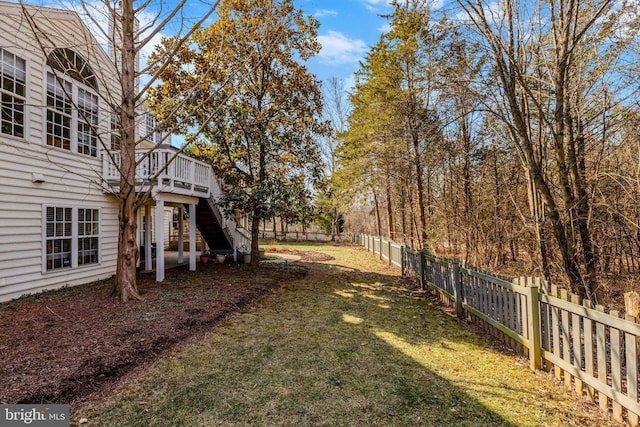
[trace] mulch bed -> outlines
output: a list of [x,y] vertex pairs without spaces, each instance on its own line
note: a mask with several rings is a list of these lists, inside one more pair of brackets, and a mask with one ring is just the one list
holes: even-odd
[[63,289],[26,297],[0,305],[0,403],[52,403],[78,405],[108,393],[125,375],[136,372],[185,343],[202,336],[224,320],[270,292],[280,284],[306,275],[307,269],[298,265],[272,265],[261,267],[260,273],[252,272],[248,266],[239,264],[198,265],[198,272],[189,272],[185,267],[168,271],[165,282],[155,283],[153,275],[140,275],[138,286],[144,300],[124,303],[111,297],[113,278],[88,285]]

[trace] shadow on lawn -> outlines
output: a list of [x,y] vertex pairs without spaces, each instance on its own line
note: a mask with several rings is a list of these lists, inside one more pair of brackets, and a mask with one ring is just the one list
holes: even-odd
[[[371,355],[380,365],[392,370],[393,365],[403,366],[405,381],[396,383],[396,397],[406,402],[399,404],[409,410],[419,406],[433,407],[440,414],[435,425],[495,425],[508,426],[515,425],[468,394],[468,389],[492,400],[496,399],[511,400],[514,394],[528,394],[533,399],[533,394],[502,381],[498,385],[479,377],[471,381],[466,376],[477,368],[464,363],[455,356],[456,352],[482,351],[488,348],[472,333],[463,329],[430,301],[421,296],[416,296],[416,290],[405,280],[396,276],[363,271],[356,268],[327,264],[317,265],[309,267],[319,270],[323,276],[336,278],[332,298],[341,311],[346,333],[374,335],[385,346],[378,347],[379,353]],[[439,374],[434,369],[449,366],[457,378],[455,384]],[[438,363],[430,363],[430,359],[439,359]]]
[[[406,280],[397,276],[397,271],[380,267],[383,273],[367,271],[337,263],[308,265],[320,277],[329,278],[331,282],[325,291],[329,292],[335,305],[341,312],[342,321],[352,333],[374,336],[386,345],[380,354],[371,355],[383,365],[408,364],[407,359],[411,361],[412,369],[405,377],[410,385],[409,407],[416,403],[433,404],[433,396],[440,396],[439,402],[442,406],[440,414],[453,425],[539,425],[536,417],[545,416],[547,411],[554,411],[559,414],[555,421],[577,423],[581,425],[598,425],[590,410],[581,415],[565,404],[566,397],[559,396],[559,402],[541,402],[540,393],[555,394],[551,391],[542,391],[537,385],[545,383],[534,379],[536,374],[500,354],[470,330],[466,329],[442,311]],[[501,359],[500,366],[496,366],[496,359]],[[492,411],[493,407],[500,408],[498,413]],[[489,402],[490,408],[481,402]],[[454,414],[446,414],[447,409]],[[599,415],[601,420],[607,416]],[[400,391],[409,389],[400,387]]]

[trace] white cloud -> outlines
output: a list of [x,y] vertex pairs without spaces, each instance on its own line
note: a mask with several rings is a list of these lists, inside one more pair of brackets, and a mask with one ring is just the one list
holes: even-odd
[[391,3],[395,0],[364,0],[365,7],[369,10],[375,12],[377,12],[381,10],[381,8],[384,8],[391,5]]
[[351,39],[340,32],[329,30],[326,35],[322,35],[318,36],[318,40],[323,47],[318,55],[320,62],[336,64],[340,64],[356,62],[362,58],[364,54],[368,51],[368,47],[364,41],[356,39]]
[[385,22],[384,24],[377,28],[380,32],[385,34],[390,32],[392,28],[390,24],[391,23]]
[[[363,0],[365,6],[368,10],[376,12],[387,7],[391,7],[393,2],[398,0]],[[445,4],[446,0],[429,0],[429,6],[431,10],[438,10],[443,8]]]
[[[495,0],[488,3],[484,3],[482,6],[483,10],[488,22],[491,24],[496,24],[500,22],[504,16],[504,11],[503,6],[501,0]],[[456,14],[451,17],[454,22],[465,23],[469,23],[470,21],[469,15],[465,11],[461,9]]]
[[315,11],[314,16],[317,18],[325,16],[333,16],[338,15],[338,12],[334,10],[324,9],[319,9]]
[[375,6],[382,5],[392,5],[390,4],[394,1],[392,0],[365,0],[365,3]]

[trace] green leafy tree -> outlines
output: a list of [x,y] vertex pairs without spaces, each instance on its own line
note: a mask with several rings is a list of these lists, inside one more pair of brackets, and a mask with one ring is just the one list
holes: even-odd
[[[328,132],[328,126],[317,118],[323,107],[318,81],[301,63],[320,51],[320,46],[316,39],[318,23],[313,17],[304,17],[303,12],[294,8],[292,0],[227,0],[220,3],[217,20],[210,27],[196,29],[189,47],[183,46],[174,55],[174,62],[159,71],[163,83],[152,90],[151,103],[155,106],[181,106],[175,119],[183,122],[182,131],[187,134],[192,127],[203,127],[201,147],[195,151],[209,160],[231,189],[221,201],[229,213],[235,210],[247,211],[252,222],[252,267],[258,266],[258,244],[260,219],[283,215],[293,215],[292,209],[299,213],[310,199],[311,186],[321,178],[322,164],[317,139]],[[205,102],[194,102],[182,99],[182,93],[188,87],[198,87]],[[174,40],[166,39],[156,54],[164,55],[173,49]]]
[[344,215],[336,209],[335,199],[329,190],[318,195],[315,201],[315,211],[314,223],[318,225],[327,234],[331,234],[333,240],[336,234],[342,233],[344,230]]
[[[441,41],[446,35],[445,26],[432,24],[428,2],[421,0],[412,0],[394,4],[394,12],[388,16],[391,28],[370,51],[356,76],[356,87],[351,98],[353,109],[349,117],[349,130],[344,134],[345,145],[342,151],[345,170],[341,175],[353,178],[342,180],[366,183],[373,195],[379,234],[382,228],[378,204],[378,192],[386,195],[388,235],[394,238],[396,234],[393,204],[397,203],[395,193],[400,193],[400,204],[404,205],[407,198],[412,211],[415,205],[417,221],[410,220],[411,228],[416,230],[420,247],[426,246],[433,238],[428,226],[432,216],[433,192],[429,169],[434,159],[428,157],[442,141],[441,123],[436,113],[437,103],[437,64],[441,56],[440,47]],[[408,229],[403,210],[402,215],[402,238],[406,236]]]
[[[368,193],[372,195],[376,218],[376,233],[382,235],[382,221],[380,211],[380,196],[386,190],[389,201],[389,186],[384,184],[390,181],[391,170],[402,155],[402,144],[397,140],[402,131],[402,120],[397,107],[401,93],[401,70],[393,60],[393,55],[386,40],[382,39],[373,47],[363,62],[361,70],[356,75],[356,84],[350,99],[353,107],[348,118],[349,127],[341,136],[343,143],[339,148],[341,167],[334,175],[334,183],[348,193]],[[390,229],[393,222],[389,217]],[[388,216],[392,215],[389,208]]]

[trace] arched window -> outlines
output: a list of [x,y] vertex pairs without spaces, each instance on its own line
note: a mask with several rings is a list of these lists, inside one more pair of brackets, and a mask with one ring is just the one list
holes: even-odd
[[99,111],[98,84],[97,79],[87,61],[71,49],[65,48],[58,48],[50,52],[47,58],[47,63],[50,68],[60,73],[47,72],[47,86],[46,111],[47,117],[46,140],[47,144],[56,147],[95,157],[98,153],[98,133]]
[[54,69],[67,75],[78,81],[83,83],[97,91],[98,91],[98,86],[96,77],[86,60],[81,56],[71,49],[65,48],[58,48],[50,52],[47,59],[47,64]]

